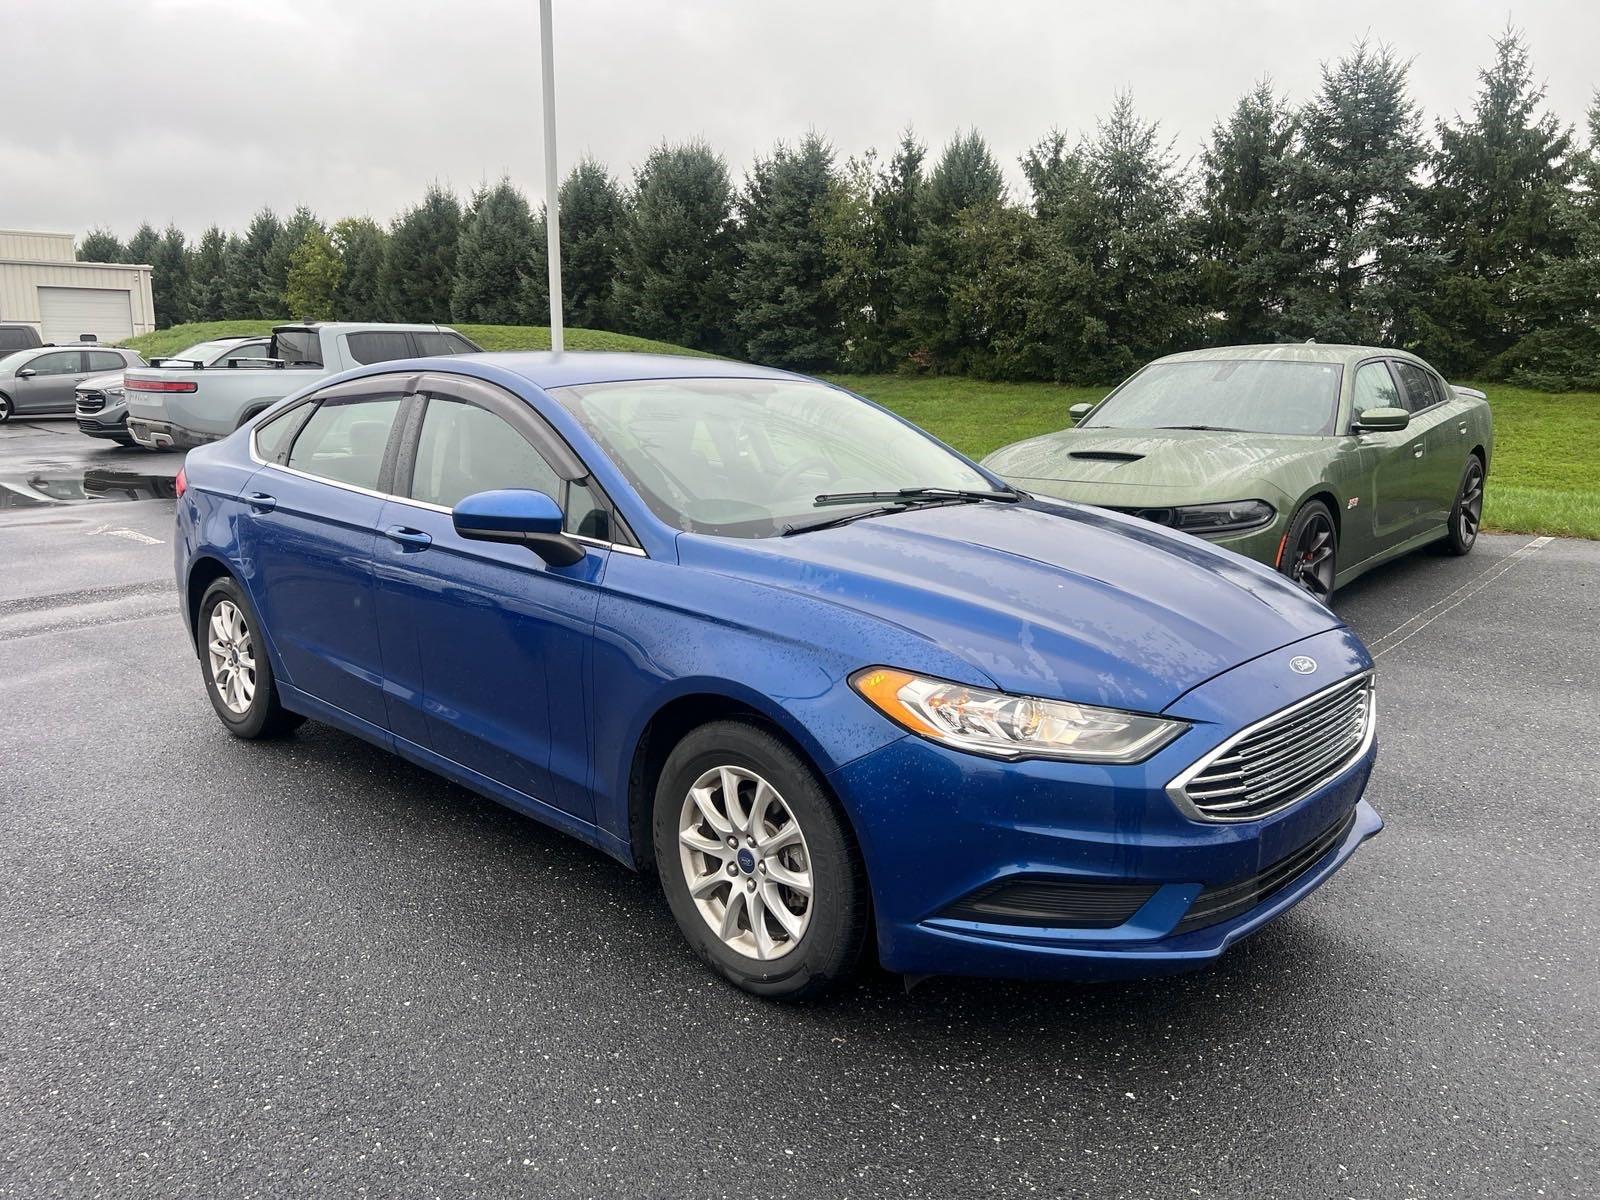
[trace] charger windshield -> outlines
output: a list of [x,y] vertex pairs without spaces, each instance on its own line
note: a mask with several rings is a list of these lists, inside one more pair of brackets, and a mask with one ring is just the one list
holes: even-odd
[[[684,531],[753,538],[779,535],[791,524],[817,518],[819,494],[893,491],[904,488],[992,489],[995,485],[944,446],[885,412],[831,387],[801,381],[708,378],[615,382],[553,389],[551,394],[573,412],[661,520]],[[827,513],[849,513],[850,506],[833,506]]]
[[1323,435],[1335,432],[1341,367],[1330,363],[1233,359],[1155,363],[1134,376],[1109,396],[1079,428],[1203,428],[1273,434]]

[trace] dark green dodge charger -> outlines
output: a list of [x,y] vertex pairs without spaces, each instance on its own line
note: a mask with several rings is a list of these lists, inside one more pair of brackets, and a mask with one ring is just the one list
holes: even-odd
[[1097,404],[1072,408],[1073,428],[1007,446],[986,457],[983,464],[1028,491],[1122,511],[1201,536],[1275,567],[1321,598],[1381,562],[1436,541],[1452,554],[1467,554],[1476,540],[1493,446],[1491,411],[1482,393],[1449,385],[1424,361],[1408,353],[1369,347],[1307,344],[1219,348],[1169,356],[1145,366]]

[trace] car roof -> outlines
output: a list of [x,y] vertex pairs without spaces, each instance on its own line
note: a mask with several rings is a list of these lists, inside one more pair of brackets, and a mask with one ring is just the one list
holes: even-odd
[[[446,324],[425,323],[351,322],[316,321],[312,322],[285,322],[273,326],[273,332],[303,330],[337,333],[346,332],[431,332],[435,331],[459,333],[454,327]],[[252,335],[258,337],[271,335]]]
[[598,351],[569,351],[560,353],[544,352],[489,352],[471,355],[462,360],[493,365],[523,377],[541,388],[639,380],[714,378],[780,379],[795,380],[803,377],[785,371],[723,359],[685,355]]
[[1427,365],[1421,358],[1407,351],[1383,347],[1328,343],[1306,342],[1214,347],[1174,354],[1154,361],[1161,362],[1184,362],[1230,360],[1281,361],[1348,365],[1362,360],[1380,356],[1404,359]]

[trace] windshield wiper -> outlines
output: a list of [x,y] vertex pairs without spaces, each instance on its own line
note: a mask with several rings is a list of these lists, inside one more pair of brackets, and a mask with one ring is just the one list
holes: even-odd
[[1187,430],[1215,432],[1248,432],[1244,430],[1232,427],[1223,427],[1200,424],[1191,424],[1189,425],[1163,426],[1149,427],[1155,429]]
[[928,501],[959,500],[1015,502],[1021,497],[1015,490],[962,489],[931,486],[904,488],[891,491],[872,491],[829,493],[817,495],[813,502],[815,507],[859,503],[882,504],[914,504]]
[[780,534],[787,536],[838,526],[864,518],[902,512],[917,506],[978,502],[988,500],[1012,503],[1022,499],[1021,492],[931,487],[922,487],[887,491],[821,494],[813,500],[817,507],[848,504],[868,504],[873,506],[858,512],[846,513],[809,522],[785,524]]

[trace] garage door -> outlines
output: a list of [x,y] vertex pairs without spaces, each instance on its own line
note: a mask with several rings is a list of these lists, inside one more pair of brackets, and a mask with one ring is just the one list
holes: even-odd
[[42,333],[46,342],[68,343],[77,341],[82,334],[91,333],[106,342],[120,341],[133,335],[130,293],[124,290],[41,286],[38,290]]

